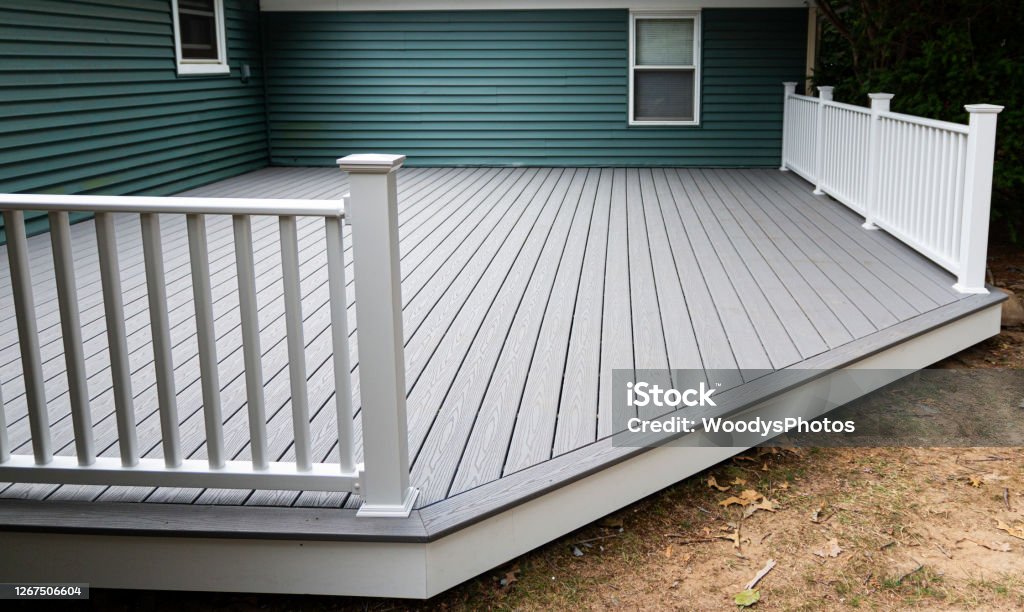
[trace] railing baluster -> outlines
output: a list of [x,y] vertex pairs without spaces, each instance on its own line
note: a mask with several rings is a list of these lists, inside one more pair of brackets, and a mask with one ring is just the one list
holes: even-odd
[[233,215],[233,226],[244,362],[246,382],[247,402],[252,462],[255,469],[262,470],[268,468],[267,443],[267,433],[261,357],[260,329],[259,324],[251,225],[251,218],[247,215]]
[[21,355],[33,450],[36,464],[43,465],[52,461],[52,452],[36,317],[31,278],[28,262],[27,240],[24,222],[24,213],[20,211],[4,211],[4,217],[15,310]]
[[0,385],[0,464],[6,462],[10,456],[10,452],[9,441],[7,431],[5,410],[2,393],[2,385]]
[[112,213],[100,212],[95,217],[102,290],[103,295],[115,408],[121,460],[122,466],[129,467],[138,464],[138,444],[125,329],[120,273],[115,232]]
[[165,465],[175,468],[181,464],[182,456],[172,354],[162,242],[159,216],[154,213],[145,213],[140,215],[143,250],[154,357],[154,362]]
[[784,82],[783,115],[780,171],[788,171],[787,164],[789,157],[788,151],[792,146],[792,137],[790,130],[793,124],[790,115],[790,102],[789,95],[795,93],[796,82]]
[[223,436],[223,423],[221,405],[217,355],[210,280],[208,247],[205,216],[201,214],[187,214],[186,221],[189,247],[196,322],[208,461],[211,468],[218,469],[224,467]]
[[80,318],[68,213],[63,210],[48,213],[61,327],[76,450],[79,465],[88,466],[95,462],[94,439],[84,358]]
[[343,256],[344,250],[341,219],[337,217],[325,217],[326,241],[326,252],[328,267],[335,389],[335,394],[339,443],[338,447],[341,472],[351,472],[355,469],[353,419],[348,338],[345,264]]
[[280,216],[279,222],[286,322],[287,343],[291,389],[291,400],[296,462],[298,471],[307,471],[311,469],[312,461],[311,457],[310,428],[306,381],[305,350],[301,296],[299,259],[296,216]]

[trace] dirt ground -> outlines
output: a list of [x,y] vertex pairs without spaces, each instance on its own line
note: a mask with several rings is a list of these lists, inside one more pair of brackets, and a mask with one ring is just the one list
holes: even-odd
[[[536,550],[426,602],[342,598],[107,591],[94,591],[92,606],[117,609],[333,610],[338,609],[644,609],[737,610],[736,598],[763,568],[772,567],[747,595],[758,599],[751,610],[905,609],[1024,609],[1024,448],[754,449]],[[1024,330],[1018,327],[954,356],[938,366],[960,368],[1021,368],[1024,364]],[[1016,247],[995,247],[991,264],[993,283],[1024,294],[1024,260]]]

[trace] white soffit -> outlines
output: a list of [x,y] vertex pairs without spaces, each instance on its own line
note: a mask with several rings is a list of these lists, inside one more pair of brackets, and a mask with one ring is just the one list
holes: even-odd
[[588,0],[381,0],[260,0],[261,10],[282,12],[291,11],[416,11],[484,10],[593,9],[670,10],[698,10],[704,8],[799,8],[808,6],[808,0],[706,0],[702,2],[671,0]]

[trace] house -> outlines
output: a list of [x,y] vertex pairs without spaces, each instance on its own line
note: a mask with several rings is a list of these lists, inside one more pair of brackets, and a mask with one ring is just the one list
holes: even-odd
[[615,382],[701,371],[727,379],[703,414],[816,416],[997,333],[1001,297],[985,287],[985,261],[997,106],[972,105],[961,125],[896,113],[889,94],[872,94],[870,108],[831,100],[831,88],[799,94],[815,39],[811,9],[795,0],[496,1],[366,0],[51,0],[1,3],[0,194],[7,264],[0,271],[0,544],[3,581],[89,582],[92,586],[429,597],[716,463],[755,443],[740,435],[727,446],[701,443],[699,432],[653,448],[617,442],[621,422]]

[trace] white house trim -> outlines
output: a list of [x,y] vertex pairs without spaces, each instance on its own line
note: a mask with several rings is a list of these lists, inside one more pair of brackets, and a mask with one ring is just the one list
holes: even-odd
[[183,59],[181,47],[178,0],[171,0],[171,9],[173,25],[175,59],[178,76],[209,75],[230,74],[230,68],[227,57],[227,49],[226,28],[224,8],[224,0],[214,0],[214,5],[217,35],[218,59],[212,60]]
[[[701,14],[699,10],[651,11],[633,9],[630,13],[629,26],[628,125],[633,126],[699,126],[701,118],[701,78],[702,32]],[[657,19],[655,18],[678,19],[692,19],[694,27],[693,38],[693,66],[658,66],[657,69],[668,70],[676,69],[685,70],[692,70],[694,75],[693,92],[693,120],[636,120],[635,115],[634,102],[635,72],[638,68],[635,63],[636,49],[636,23],[638,19]]]
[[504,0],[389,0],[385,2],[378,0],[261,0],[260,5],[263,11],[396,11],[491,10],[585,9],[620,9],[673,11],[688,10],[698,10],[702,8],[802,8],[808,6],[807,0],[706,0],[702,2],[663,0],[522,0],[515,2]]

